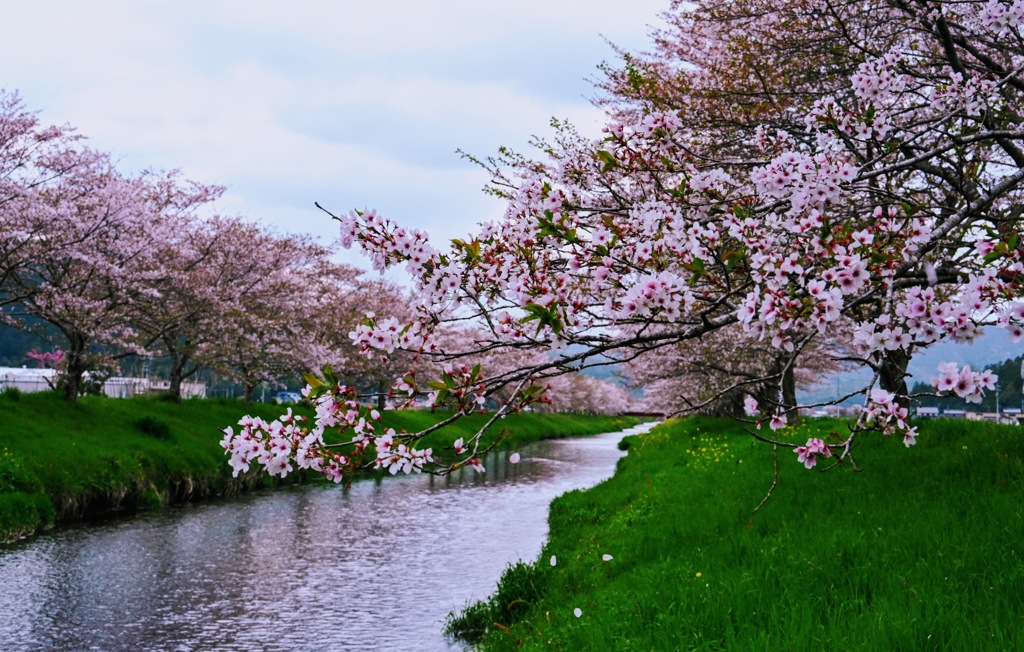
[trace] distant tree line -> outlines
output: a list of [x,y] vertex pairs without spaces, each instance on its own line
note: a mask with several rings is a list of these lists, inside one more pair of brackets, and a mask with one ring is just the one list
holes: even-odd
[[400,288],[385,281],[367,279],[360,270],[333,262],[334,250],[303,236],[278,233],[242,217],[219,214],[214,207],[224,188],[184,179],[176,170],[127,174],[117,168],[109,155],[91,148],[71,127],[43,125],[15,93],[0,90],[0,323],[0,360],[9,365],[27,364],[27,349],[61,350],[61,389],[70,401],[81,395],[86,372],[93,377],[117,373],[123,360],[145,358],[167,375],[172,396],[180,399],[182,385],[205,367],[241,385],[250,401],[256,386],[332,364],[352,372],[349,381],[374,384],[346,336],[366,311],[385,313],[405,304]]

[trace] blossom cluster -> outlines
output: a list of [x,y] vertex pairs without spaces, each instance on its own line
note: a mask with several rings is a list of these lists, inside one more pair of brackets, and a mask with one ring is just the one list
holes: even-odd
[[419,324],[403,325],[393,316],[379,321],[375,320],[376,314],[372,313],[367,313],[365,322],[356,326],[354,330],[349,333],[349,337],[353,344],[365,355],[372,357],[376,351],[392,352],[396,349],[416,350],[424,344],[423,338],[419,335],[420,331]]
[[[400,471],[407,473],[422,471],[424,464],[432,461],[431,449],[417,450],[399,440],[403,437],[389,428],[380,437],[376,433],[376,424],[382,417],[376,409],[361,406],[352,388],[336,385],[332,387],[307,385],[302,393],[314,405],[316,416],[311,427],[306,424],[306,418],[293,413],[291,408],[278,419],[268,422],[258,417],[245,416],[238,423],[239,431],[235,432],[233,427],[226,428],[221,442],[236,476],[249,471],[254,461],[270,475],[283,478],[296,469],[306,469],[321,473],[337,484],[348,479],[368,462],[376,468],[384,468],[393,474]],[[328,445],[323,436],[330,431],[349,433],[350,439],[340,445]],[[364,459],[364,453],[372,447],[377,451],[371,463]],[[337,448],[347,448],[347,453],[337,452]]]
[[1011,4],[1007,2],[998,0],[989,0],[986,4],[980,15],[982,23],[988,28],[994,31],[1000,36],[1006,36],[1012,31],[1016,31],[1024,21],[1024,0],[1014,0]]
[[[282,478],[299,469],[321,473],[336,483],[347,482],[361,469],[383,469],[393,475],[427,472],[443,474],[464,466],[483,473],[483,455],[491,450],[495,444],[481,445],[482,429],[468,439],[460,437],[451,446],[452,456],[436,456],[433,448],[418,448],[417,443],[426,434],[481,406],[484,400],[482,391],[474,386],[480,379],[480,369],[447,364],[437,385],[444,387],[431,394],[435,406],[453,409],[454,414],[422,432],[410,433],[380,426],[384,416],[378,409],[362,404],[354,388],[339,384],[329,366],[324,369],[324,380],[308,375],[310,382],[301,392],[305,400],[316,410],[312,422],[288,409],[284,415],[270,422],[258,417],[245,416],[238,423],[239,428],[226,427],[221,442],[235,476],[249,472],[254,464],[273,476]],[[492,421],[511,411],[541,400],[544,388],[532,385],[516,392],[502,409],[492,416]],[[406,377],[411,393],[419,392],[411,375]],[[520,455],[514,452],[509,458],[510,463],[519,463]]]
[[387,470],[393,475],[400,471],[407,474],[413,472],[422,472],[425,463],[432,462],[432,449],[415,450],[403,443],[395,443],[394,439],[396,434],[394,429],[387,429],[382,437],[378,437],[375,441],[377,452],[377,457],[374,463],[374,468],[383,468]]
[[297,467],[323,473],[335,482],[341,482],[349,459],[342,455],[328,452],[324,445],[321,428],[311,431],[301,426],[304,417],[293,416],[290,407],[288,413],[269,423],[258,417],[245,416],[239,422],[240,430],[236,434],[231,426],[225,429],[221,445],[230,456],[229,462],[235,477],[250,470],[250,464],[255,462],[263,467],[269,475],[284,478]]
[[832,452],[822,439],[816,438],[809,438],[805,444],[794,449],[798,457],[799,462],[803,464],[808,469],[814,468],[817,462],[820,457],[832,457]]
[[961,368],[955,363],[941,363],[938,368],[939,374],[930,381],[937,392],[948,393],[964,398],[969,403],[981,403],[984,390],[994,390],[997,379],[996,375],[990,370],[984,370],[980,372],[973,372],[967,364]]
[[908,447],[916,444],[917,428],[908,426],[909,410],[905,405],[901,405],[894,394],[877,387],[870,391],[868,404],[864,414],[864,423],[872,424],[887,435],[899,431],[903,436],[903,444]]

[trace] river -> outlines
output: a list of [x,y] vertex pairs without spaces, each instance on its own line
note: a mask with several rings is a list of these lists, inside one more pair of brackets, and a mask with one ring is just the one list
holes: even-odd
[[0,647],[4,652],[53,651],[160,651],[239,650],[294,651],[397,650],[462,650],[440,632],[447,614],[491,593],[502,571],[511,561],[536,559],[547,532],[547,508],[553,498],[569,490],[590,486],[610,476],[621,453],[616,446],[623,432],[585,438],[543,441],[523,450],[519,464],[507,463],[508,452],[490,456],[485,474],[467,470],[442,478],[422,475],[357,482],[349,489],[321,484],[297,486],[67,528],[0,549]]

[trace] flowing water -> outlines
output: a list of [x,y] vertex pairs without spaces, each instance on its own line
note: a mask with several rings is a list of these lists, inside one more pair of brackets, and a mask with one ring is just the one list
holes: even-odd
[[623,432],[587,438],[545,441],[524,450],[520,464],[508,464],[507,453],[491,456],[486,474],[467,470],[445,478],[418,476],[356,482],[350,489],[316,484],[152,512],[128,519],[72,527],[0,549],[0,651],[15,652],[44,650],[161,651],[235,650],[299,651],[388,650],[457,650],[463,647],[440,633],[447,614],[489,594],[508,563],[536,558],[547,532],[547,506],[559,493],[592,485],[611,475],[621,454],[615,447]]

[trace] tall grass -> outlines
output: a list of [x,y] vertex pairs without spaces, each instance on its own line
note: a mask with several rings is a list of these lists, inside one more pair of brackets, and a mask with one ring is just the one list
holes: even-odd
[[[25,535],[58,522],[106,511],[132,509],[230,493],[275,483],[258,473],[234,479],[219,443],[221,431],[246,413],[272,420],[282,413],[280,405],[247,405],[237,399],[187,400],[177,404],[157,398],[114,399],[87,396],[72,405],[53,393],[20,394],[0,393],[0,542]],[[490,440],[503,437],[507,445],[517,445],[547,436],[589,434],[624,428],[626,421],[619,419],[530,414],[511,416],[486,435]],[[425,411],[385,412],[384,425],[413,432],[433,424],[443,416]],[[485,417],[476,415],[434,434],[426,445],[449,446],[456,438],[469,436],[483,424]],[[297,480],[309,479],[302,474],[293,474]]]
[[[450,621],[450,632],[474,641],[484,650],[990,650],[1024,650],[1024,434],[1017,428],[959,421],[923,423],[918,446],[906,450],[899,439],[870,438],[857,451],[859,474],[845,465],[824,473],[804,470],[790,450],[780,451],[778,488],[759,513],[751,514],[772,482],[772,447],[754,441],[729,422],[695,419],[672,422],[634,440],[613,479],[585,492],[571,492],[552,503],[550,538],[537,563],[511,569],[488,602],[475,605]],[[793,437],[795,441],[842,427],[840,423],[809,422]]]

